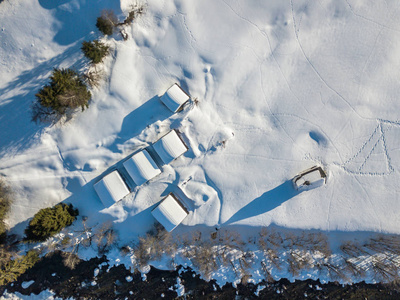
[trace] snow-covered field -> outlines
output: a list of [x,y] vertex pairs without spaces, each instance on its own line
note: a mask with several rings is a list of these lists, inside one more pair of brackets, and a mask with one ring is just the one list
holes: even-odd
[[[99,89],[95,89],[90,107],[65,124],[52,126],[36,125],[30,121],[30,108],[34,95],[47,81],[53,67],[72,67],[83,69],[86,62],[80,51],[82,41],[99,37],[94,24],[102,9],[111,7],[122,20],[134,1],[36,0],[7,0],[0,3],[0,172],[14,188],[16,196],[8,222],[14,232],[22,234],[28,220],[40,209],[61,202],[73,203],[92,225],[107,220],[113,221],[122,242],[134,239],[151,228],[154,222],[150,210],[170,191],[183,194],[190,212],[175,234],[205,225],[223,227],[233,224],[248,228],[274,224],[284,228],[317,229],[327,231],[400,233],[400,175],[400,102],[398,98],[400,90],[400,10],[398,1],[343,0],[299,1],[247,1],[205,0],[199,1],[147,0],[147,12],[126,30],[130,38],[125,42],[119,34],[103,39],[114,49],[104,63],[105,80]],[[121,168],[125,158],[134,152],[150,145],[171,128],[179,129],[190,150],[170,165],[162,167],[162,174],[140,188],[132,186],[133,192],[115,205],[105,209],[94,191],[93,184],[112,169]],[[290,181],[298,172],[320,163],[328,172],[326,186],[300,193],[294,190]],[[172,114],[158,99],[176,81],[200,104],[186,106],[183,112]]]

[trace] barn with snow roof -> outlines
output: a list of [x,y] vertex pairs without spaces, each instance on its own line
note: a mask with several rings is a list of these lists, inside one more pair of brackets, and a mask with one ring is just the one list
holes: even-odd
[[176,130],[172,130],[166,134],[153,144],[154,149],[163,162],[163,163],[168,164],[186,152],[188,148],[177,131]]
[[190,97],[179,85],[175,83],[175,84],[170,87],[164,94],[161,98],[161,102],[166,106],[173,112],[175,113],[183,109],[184,104],[189,101]]
[[169,232],[176,228],[187,216],[189,214],[188,211],[181,202],[174,194],[171,193],[163,199],[151,212],[157,221]]
[[100,199],[105,207],[108,207],[112,205],[116,202],[120,200],[130,193],[128,188],[121,176],[117,170],[116,170],[103,177],[101,180],[94,184],[94,188]]
[[132,179],[136,185],[140,186],[161,173],[161,171],[153,159],[145,149],[135,154],[129,159],[123,163],[123,165],[129,175]]

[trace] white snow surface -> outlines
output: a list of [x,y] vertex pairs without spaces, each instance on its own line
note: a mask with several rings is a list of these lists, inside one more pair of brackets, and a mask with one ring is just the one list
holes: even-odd
[[25,289],[29,288],[29,286],[31,286],[35,281],[33,280],[29,280],[31,281],[23,282],[22,281],[21,286]]
[[[53,291],[49,290],[45,290],[41,292],[41,293],[37,295],[33,293],[30,295],[23,295],[17,292],[15,293],[9,293],[8,294],[7,289],[2,296],[2,299],[17,300],[34,300],[38,299],[47,300],[60,300],[63,298],[54,297],[55,293]],[[73,298],[68,298],[71,299]]]
[[[95,3],[82,0],[58,1],[13,0],[0,2],[0,79],[0,172],[14,188],[15,197],[8,223],[13,232],[22,234],[29,219],[40,209],[61,202],[72,203],[87,219],[88,226],[107,220],[113,221],[121,244],[135,239],[152,228],[154,221],[150,211],[164,196],[180,187],[191,213],[173,233],[208,226],[241,226],[243,230],[274,224],[283,228],[316,229],[334,232],[369,232],[400,233],[400,174],[400,100],[400,38],[399,2],[394,0],[256,1],[210,0],[197,1],[171,0],[148,0],[146,13],[126,30],[130,37],[126,42],[117,34],[104,39],[113,49],[102,67],[106,78],[100,88],[92,90],[93,98],[89,108],[66,123],[52,126],[33,124],[30,119],[30,106],[37,91],[46,83],[53,67],[84,68],[85,61],[80,50],[82,41],[97,38],[96,19],[102,9],[111,7],[122,20],[133,1],[100,0]],[[189,150],[172,164],[164,166],[160,175],[148,184],[136,188],[126,198],[105,209],[92,185],[115,168],[120,168],[124,159],[133,152],[151,144],[171,129],[179,129]],[[294,191],[291,180],[297,173],[316,164],[322,165],[327,172],[326,185],[307,191]],[[160,96],[176,81],[200,104],[189,103],[181,113],[173,114],[160,102]]]

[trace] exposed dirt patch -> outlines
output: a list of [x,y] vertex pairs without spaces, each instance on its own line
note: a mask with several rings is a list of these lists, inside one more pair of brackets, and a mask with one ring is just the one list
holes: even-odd
[[[285,279],[272,283],[263,282],[258,285],[250,284],[238,284],[235,289],[230,283],[221,288],[212,280],[208,282],[202,279],[190,269],[180,268],[174,271],[165,271],[151,268],[144,281],[140,272],[128,270],[122,265],[109,268],[106,264],[106,257],[94,258],[88,261],[81,260],[73,270],[64,266],[62,253],[57,251],[41,259],[33,268],[29,270],[14,283],[0,288],[0,296],[7,288],[7,292],[17,292],[27,295],[32,293],[37,294],[46,289],[51,289],[58,297],[65,298],[72,297],[79,299],[184,299],[178,296],[176,289],[177,278],[181,277],[181,283],[185,288],[185,299],[234,299],[257,299],[256,292],[259,285],[266,287],[259,292],[259,297],[265,299],[302,299],[307,298],[314,299],[400,299],[399,287],[394,284],[367,284],[363,282],[351,285],[343,285],[335,283],[322,284],[318,281],[311,280],[290,282]],[[21,286],[22,282],[32,280],[36,281],[26,289]],[[96,268],[100,270],[95,278],[94,273]]]

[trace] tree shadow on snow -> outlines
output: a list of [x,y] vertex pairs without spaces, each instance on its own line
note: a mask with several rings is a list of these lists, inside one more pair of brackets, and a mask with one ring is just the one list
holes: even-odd
[[[12,81],[9,82],[5,87],[0,89],[0,94],[3,98],[0,104],[0,156],[13,151],[17,151],[27,149],[31,145],[34,140],[35,136],[40,134],[49,124],[36,124],[31,121],[32,113],[31,106],[35,99],[35,95],[41,87],[48,83],[48,76],[54,67],[58,67],[60,63],[78,51],[80,51],[79,47],[71,47],[71,48],[47,61],[40,64],[34,68],[23,72]],[[82,59],[71,67],[78,69],[81,67]],[[7,98],[7,93],[13,93],[13,96]]]
[[300,193],[300,191],[295,190],[291,180],[288,180],[282,184],[271,190],[266,192],[259,197],[255,199],[235,213],[229,220],[225,222],[225,225],[231,224],[235,222],[259,215],[272,210],[279,206],[286,201],[292,198]]
[[63,0],[59,1],[49,0],[39,0],[39,4],[46,9],[55,11],[55,17],[59,22],[58,26],[60,26],[54,38],[55,42],[61,45],[68,45],[77,41],[89,35],[93,31],[97,30],[95,26],[97,17],[99,17],[102,9],[112,9],[118,17],[122,12],[119,6],[119,1],[109,0],[88,1],[84,0],[72,1],[74,0]]

